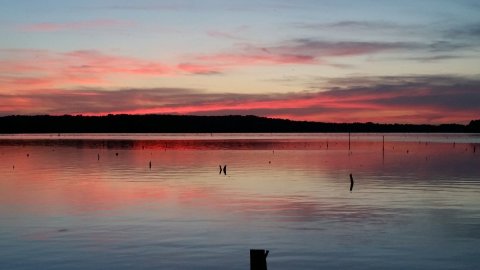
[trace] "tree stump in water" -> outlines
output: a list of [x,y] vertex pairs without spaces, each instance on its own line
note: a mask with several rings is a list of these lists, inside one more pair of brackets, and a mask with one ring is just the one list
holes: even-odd
[[250,252],[250,269],[253,270],[267,270],[267,269],[266,256],[267,258],[269,252],[268,250],[258,249],[251,249]]

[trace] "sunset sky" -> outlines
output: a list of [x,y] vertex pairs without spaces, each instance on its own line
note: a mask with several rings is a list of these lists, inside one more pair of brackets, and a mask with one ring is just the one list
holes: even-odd
[[214,1],[127,1],[115,0],[54,1],[0,0],[0,115],[25,114],[69,114],[102,115],[112,113],[146,113],[207,115],[246,114],[293,119],[334,122],[465,123],[480,118],[480,2],[463,0],[345,1],[340,0]]

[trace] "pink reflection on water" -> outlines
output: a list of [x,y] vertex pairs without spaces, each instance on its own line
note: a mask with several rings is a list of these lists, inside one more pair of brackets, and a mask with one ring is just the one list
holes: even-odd
[[[367,217],[374,214],[366,207],[358,207],[352,212],[345,212],[344,205],[348,203],[348,176],[351,172],[356,180],[354,193],[366,191],[381,176],[393,177],[393,181],[405,179],[404,175],[415,174],[411,181],[432,183],[435,175],[441,174],[443,179],[460,175],[477,175],[478,155],[472,152],[472,144],[460,143],[436,143],[421,141],[387,141],[361,140],[354,136],[350,143],[344,138],[331,138],[319,140],[247,140],[243,139],[221,140],[210,140],[84,141],[22,141],[15,144],[11,142],[1,148],[3,162],[1,172],[3,176],[0,193],[0,208],[2,212],[30,212],[42,215],[69,212],[76,214],[89,213],[108,215],[118,211],[133,211],[137,207],[152,205],[171,215],[184,208],[209,214],[241,214],[246,220],[267,214],[275,218],[293,220],[321,216]],[[218,175],[218,165],[228,164],[228,176]],[[152,161],[152,168],[147,167]]]

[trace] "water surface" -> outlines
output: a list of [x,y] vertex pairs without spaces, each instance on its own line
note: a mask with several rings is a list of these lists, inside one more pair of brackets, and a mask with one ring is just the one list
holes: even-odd
[[[480,136],[464,134],[361,134],[342,134],[118,134],[0,135],[0,269],[249,269],[249,248],[269,249],[268,269],[478,269],[480,265]],[[355,178],[354,192],[349,191],[349,173]],[[227,164],[227,173],[219,173],[219,166]]]

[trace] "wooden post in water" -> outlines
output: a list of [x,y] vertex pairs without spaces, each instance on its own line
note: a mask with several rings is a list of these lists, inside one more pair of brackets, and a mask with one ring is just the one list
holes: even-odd
[[267,270],[266,256],[267,257],[269,253],[269,251],[268,250],[258,249],[250,249],[250,270]]
[[350,173],[349,177],[350,175],[350,184],[351,182],[350,188],[350,192],[352,192],[354,184],[354,182],[352,174]]

